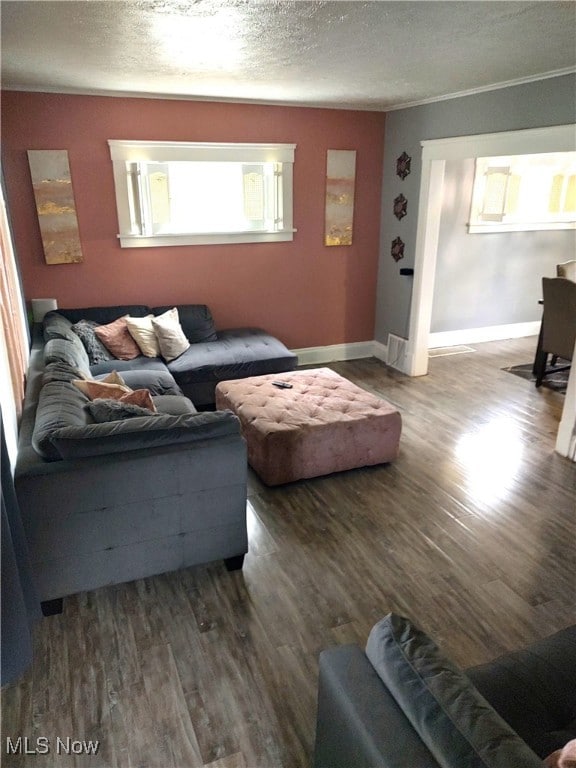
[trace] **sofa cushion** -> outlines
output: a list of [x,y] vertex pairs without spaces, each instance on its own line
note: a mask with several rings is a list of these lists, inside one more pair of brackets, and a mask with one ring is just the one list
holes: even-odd
[[144,356],[140,356],[128,361],[120,360],[115,360],[97,364],[90,367],[91,374],[95,377],[109,372],[115,370],[124,373],[130,371],[161,371],[168,372],[165,362],[158,358],[148,358]]
[[182,395],[162,395],[152,397],[155,406],[158,413],[175,416],[198,413],[192,402],[186,397]]
[[[182,396],[182,391],[170,373],[169,373],[164,366],[162,370],[123,370],[121,374],[125,384],[132,389],[148,389],[153,396],[158,395],[177,395]],[[101,377],[94,377],[98,379]]]
[[128,330],[125,317],[121,317],[109,324],[96,326],[94,330],[97,336],[111,353],[116,358],[122,360],[130,360],[141,355],[141,351]]
[[52,362],[47,364],[42,375],[42,385],[46,384],[52,381],[66,381],[71,382],[76,379],[87,378],[88,374],[63,362]]
[[44,347],[44,362],[46,366],[52,363],[63,363],[81,372],[82,375],[90,377],[90,367],[87,353],[82,343],[78,337],[74,335],[73,339],[66,340],[57,338],[49,340]]
[[[216,341],[218,337],[216,331],[210,310],[207,305],[197,304],[189,304],[185,305],[176,305],[182,330],[190,343]],[[160,315],[171,309],[174,305],[169,306],[156,307],[151,310],[155,315]]]
[[43,317],[43,337],[45,342],[56,338],[65,339],[69,339],[73,336],[72,323],[57,311],[50,311]]
[[509,653],[489,663],[466,670],[466,674],[480,692],[494,708],[535,752],[543,758],[576,737],[576,625],[531,644],[529,648]]
[[78,426],[67,427],[54,431],[51,438],[55,449],[63,459],[71,459],[103,455],[127,451],[190,443],[228,435],[238,435],[240,431],[238,419],[230,412],[189,414],[182,416],[159,415],[100,424],[92,424],[82,427]]
[[84,405],[96,423],[104,423],[138,417],[146,417],[151,415],[152,411],[148,408],[134,403],[111,399],[102,398],[98,398]]
[[115,359],[111,352],[105,346],[95,333],[95,329],[98,325],[95,321],[83,319],[71,326],[72,331],[77,334],[84,346],[88,355],[90,365]]
[[150,314],[142,318],[134,318],[126,316],[126,323],[129,332],[136,342],[144,356],[153,358],[160,356],[160,350],[155,330],[152,323],[154,315]]
[[168,362],[178,357],[189,348],[190,344],[183,331],[179,321],[178,312],[177,308],[172,308],[163,314],[153,318],[152,323],[156,334],[161,356]]
[[144,305],[117,305],[113,306],[76,308],[59,308],[58,313],[62,315],[73,323],[75,323],[83,319],[92,320],[100,324],[108,324],[123,316],[128,315],[135,317],[141,317],[150,313],[150,309]]
[[390,613],[374,626],[368,639],[366,654],[379,675],[394,697],[419,735],[442,768],[510,768],[515,765],[524,768],[542,768],[541,760],[478,692],[464,673],[446,658],[431,639],[407,619]]
[[168,368],[180,385],[210,381],[216,382],[271,373],[285,372],[294,369],[298,359],[296,355],[288,350],[283,343],[260,329],[246,328],[226,331],[219,333],[217,342],[198,343],[192,345],[180,357],[168,363]]
[[76,387],[72,383],[65,381],[52,381],[44,385],[40,393],[31,443],[38,454],[50,461],[60,460],[61,456],[54,446],[51,439],[54,432],[63,427],[83,427],[89,423],[89,417],[84,407],[87,402],[86,396]]

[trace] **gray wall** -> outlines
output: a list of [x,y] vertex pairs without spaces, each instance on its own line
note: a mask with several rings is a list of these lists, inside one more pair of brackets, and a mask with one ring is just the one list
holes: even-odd
[[574,258],[576,251],[576,230],[511,232],[490,234],[469,234],[467,229],[474,177],[474,159],[446,161],[431,326],[432,333],[540,320],[541,278],[555,276],[557,263]]
[[[459,136],[526,129],[546,126],[576,123],[576,74],[540,81],[387,113],[384,155],[380,254],[377,285],[375,339],[385,345],[389,332],[408,337],[412,278],[399,275],[399,268],[414,266],[418,201],[421,171],[421,141]],[[403,182],[396,174],[396,159],[404,150],[412,157],[411,172]],[[401,193],[408,199],[408,215],[399,221],[392,215],[393,200]],[[391,241],[399,235],[406,244],[404,259],[397,263],[390,256]],[[450,278],[449,283],[453,291],[458,291],[458,283]]]

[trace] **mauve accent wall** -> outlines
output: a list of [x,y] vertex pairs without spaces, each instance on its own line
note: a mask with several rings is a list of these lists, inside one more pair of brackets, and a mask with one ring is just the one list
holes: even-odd
[[[207,303],[212,309],[218,328],[260,325],[279,337],[292,349],[373,340],[379,239],[383,147],[385,116],[381,113],[188,101],[2,92],[2,164],[17,253],[26,297],[56,297],[60,306],[81,306],[139,302],[154,305],[174,303]],[[232,142],[283,142],[296,144],[294,175],[294,241],[289,243],[192,246],[122,249],[117,240],[118,227],[108,139]],[[27,149],[64,149],[68,151],[84,260],[81,264],[45,265],[27,159]],[[324,240],[326,149],[357,149],[357,165],[353,246],[325,247]]]

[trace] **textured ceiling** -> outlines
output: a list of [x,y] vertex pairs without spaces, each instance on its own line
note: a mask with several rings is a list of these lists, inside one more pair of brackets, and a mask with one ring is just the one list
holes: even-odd
[[380,110],[572,71],[576,68],[576,4],[572,2],[456,2],[313,2],[306,0],[68,0],[2,1],[0,6],[2,39],[2,87],[9,89],[82,93],[113,93]]

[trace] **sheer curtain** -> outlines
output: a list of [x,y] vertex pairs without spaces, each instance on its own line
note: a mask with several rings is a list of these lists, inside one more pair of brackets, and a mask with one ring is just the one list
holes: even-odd
[[1,409],[0,411],[0,456],[1,490],[0,506],[1,516],[1,605],[0,684],[4,686],[17,680],[31,663],[33,650],[32,633],[33,624],[41,617],[41,609],[33,581],[26,541],[16,497],[6,444]]
[[0,563],[1,567],[0,684],[5,685],[14,682],[26,669],[32,661],[32,625],[41,615],[40,604],[34,587],[26,540],[14,487],[13,476],[16,451],[18,419],[22,409],[28,353],[28,335],[18,273],[13,251],[2,182],[0,206],[0,332],[0,500],[1,542]]
[[21,412],[24,390],[25,375],[28,359],[28,347],[29,343],[24,310],[21,294],[20,283],[15,260],[4,197],[3,184],[0,209],[0,250],[1,254],[0,281],[0,315],[12,390],[14,403],[17,415]]

